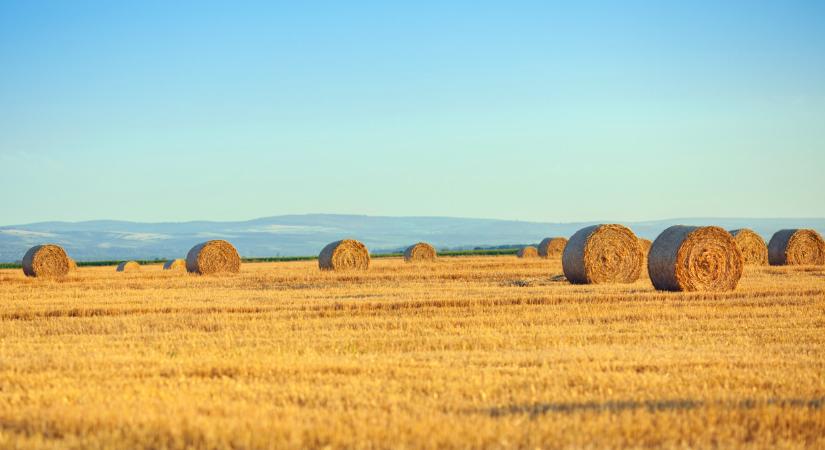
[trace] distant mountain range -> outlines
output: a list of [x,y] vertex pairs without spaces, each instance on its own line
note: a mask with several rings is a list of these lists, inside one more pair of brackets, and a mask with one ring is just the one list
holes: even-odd
[[[220,222],[200,221],[173,223],[143,223],[105,220],[78,222],[46,222],[0,227],[0,262],[18,262],[29,247],[42,243],[56,243],[62,245],[72,257],[80,261],[142,259],[161,259],[184,257],[193,244],[212,239],[226,239],[234,244],[242,256],[253,257],[316,255],[329,242],[348,237],[360,239],[375,253],[397,251],[415,242],[426,241],[441,249],[466,249],[507,245],[535,244],[545,237],[558,236],[568,237],[580,228],[597,222],[563,223],[546,223],[502,220],[437,217],[394,217],[313,214],[277,216],[237,222]],[[653,239],[665,228],[674,224],[699,225],[713,224],[729,229],[747,227],[755,230],[767,240],[777,230],[784,228],[813,228],[825,233],[825,219],[760,219],[692,218],[626,223],[638,236]]]

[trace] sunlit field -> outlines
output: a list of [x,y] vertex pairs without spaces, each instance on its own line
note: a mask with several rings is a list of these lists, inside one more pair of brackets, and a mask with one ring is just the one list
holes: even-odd
[[654,291],[646,277],[631,285],[572,286],[563,279],[560,262],[488,256],[440,258],[436,263],[415,265],[391,258],[374,260],[368,273],[319,272],[316,261],[244,264],[239,275],[204,277],[162,271],[160,265],[144,266],[140,273],[116,273],[114,267],[81,268],[60,282],[25,278],[20,270],[0,270],[0,447],[107,448],[145,447],[332,448],[429,448],[684,447],[825,448],[825,267],[748,267],[737,291],[718,294],[663,293]]

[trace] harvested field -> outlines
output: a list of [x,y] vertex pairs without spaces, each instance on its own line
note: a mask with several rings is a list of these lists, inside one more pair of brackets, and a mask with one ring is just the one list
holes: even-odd
[[60,279],[25,278],[21,270],[0,270],[0,447],[89,448],[237,447],[248,448],[386,448],[688,447],[823,448],[825,439],[825,266],[747,266],[736,291],[707,293],[658,292],[646,278],[629,284],[573,285],[563,280],[561,261],[510,257],[444,257],[425,265],[406,264],[401,257],[373,259],[369,271],[320,271],[316,261],[243,264],[237,276],[183,277],[155,264],[125,278],[111,267],[82,267]]

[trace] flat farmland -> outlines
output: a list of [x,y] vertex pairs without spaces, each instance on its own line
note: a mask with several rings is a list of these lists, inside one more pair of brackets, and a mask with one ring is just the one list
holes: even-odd
[[716,294],[656,292],[646,277],[629,285],[576,286],[564,281],[560,261],[487,256],[442,258],[431,264],[408,264],[399,258],[374,259],[368,272],[320,272],[315,261],[244,264],[237,276],[198,276],[162,271],[160,265],[143,266],[139,273],[116,273],[114,267],[83,267],[63,280],[26,279],[20,270],[0,270],[0,447],[81,448],[475,448],[688,447],[825,448],[825,267],[747,267],[737,291]]

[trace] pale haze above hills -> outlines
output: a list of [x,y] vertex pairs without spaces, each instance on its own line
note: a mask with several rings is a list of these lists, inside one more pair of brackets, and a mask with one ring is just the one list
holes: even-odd
[[[0,262],[18,262],[29,247],[43,243],[55,243],[63,246],[71,256],[80,261],[142,259],[162,259],[184,257],[193,244],[212,239],[226,239],[233,243],[243,257],[300,256],[317,255],[324,245],[332,241],[349,237],[361,240],[375,253],[396,251],[416,242],[426,241],[441,249],[463,249],[509,245],[535,244],[545,237],[558,236],[568,237],[580,228],[596,222],[568,223],[546,223],[502,220],[437,217],[394,217],[314,214],[276,216],[245,221],[231,222],[196,221],[175,223],[144,223],[106,220],[77,222],[45,222],[21,225],[0,226]],[[785,228],[813,228],[825,233],[825,219],[780,219],[690,218],[624,223],[638,235],[652,240],[665,228],[674,224],[699,225],[717,225],[727,229],[747,227],[753,229],[768,240],[775,231]]]

